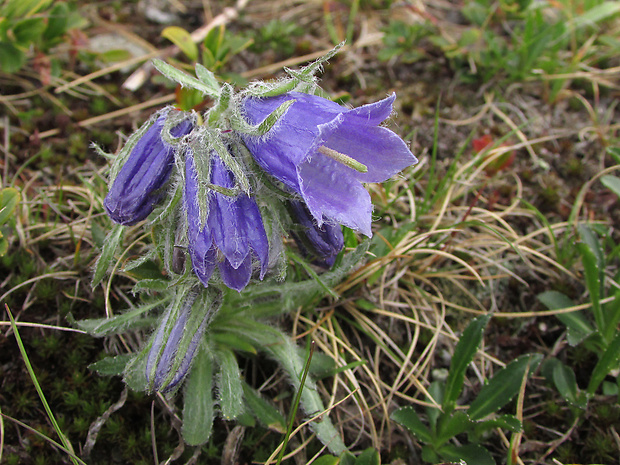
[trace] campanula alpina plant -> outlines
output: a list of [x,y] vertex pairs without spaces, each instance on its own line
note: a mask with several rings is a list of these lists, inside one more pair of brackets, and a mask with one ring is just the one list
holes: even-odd
[[[219,411],[228,421],[239,417],[243,412],[252,414],[269,426],[263,411],[245,397],[256,395],[243,385],[238,352],[262,353],[276,360],[288,376],[294,389],[301,390],[301,406],[309,417],[325,410],[313,378],[300,382],[303,362],[292,340],[284,333],[261,320],[308,304],[339,282],[365,256],[367,241],[346,254],[341,224],[371,237],[371,200],[362,183],[383,181],[417,161],[406,145],[392,130],[378,126],[390,116],[395,96],[351,110],[320,96],[315,76],[322,64],[336,53],[337,49],[298,71],[286,70],[290,77],[274,83],[256,82],[237,94],[229,84],[220,84],[212,73],[198,63],[194,78],[157,59],[154,66],[170,79],[210,97],[214,103],[204,114],[163,109],[130,138],[115,160],[110,173],[110,191],[104,203],[110,218],[118,224],[109,234],[95,270],[93,286],[101,282],[122,243],[124,227],[146,219],[153,243],[148,253],[126,264],[125,271],[138,270],[147,262],[160,268],[161,277],[138,279],[132,291],[144,294],[144,303],[118,317],[80,322],[80,327],[97,336],[116,334],[149,324],[156,327],[146,345],[135,355],[110,362],[131,388],[149,392],[158,391],[171,396],[185,383],[182,433],[187,444],[202,445],[209,439],[214,412]],[[286,275],[285,237],[291,233],[310,262],[302,264],[312,277],[302,282]],[[327,414],[309,425],[332,453],[341,454],[346,448]],[[310,263],[331,269],[318,278]]]

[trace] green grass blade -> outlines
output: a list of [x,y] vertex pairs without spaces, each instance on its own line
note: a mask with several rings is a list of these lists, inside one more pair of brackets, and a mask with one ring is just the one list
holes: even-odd
[[62,444],[69,454],[72,462],[75,464],[83,463],[76,457],[72,446],[70,442],[64,434],[61,429],[47,401],[30,362],[13,316],[7,304],[5,304],[5,309],[9,317],[19,349],[29,374],[31,378],[48,417],[60,439]]

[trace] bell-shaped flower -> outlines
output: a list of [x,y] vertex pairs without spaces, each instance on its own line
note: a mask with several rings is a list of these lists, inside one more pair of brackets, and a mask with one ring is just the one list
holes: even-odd
[[291,92],[277,96],[265,98],[249,97],[243,101],[243,111],[247,120],[254,125],[263,122],[268,115],[286,101],[296,100],[278,121],[264,136],[241,134],[245,144],[261,168],[301,196],[319,226],[327,219],[332,223],[339,223],[371,237],[371,219],[372,207],[370,196],[361,183],[384,181],[417,161],[405,142],[389,129],[379,126],[392,112],[392,105],[395,99],[394,94],[378,102],[351,109],[346,108],[322,97],[296,92]]
[[[254,199],[243,192],[234,197],[225,195],[214,190],[209,190],[206,205],[206,221],[201,225],[198,178],[192,151],[188,150],[186,154],[185,190],[184,195],[188,226],[188,248],[194,272],[206,288],[217,264],[223,282],[227,287],[240,291],[248,284],[252,274],[253,262],[256,257],[260,263],[260,280],[267,271],[269,259],[269,245],[260,211]],[[234,178],[214,150],[210,163],[210,184],[227,189],[234,189]]]
[[[104,206],[109,217],[115,222],[125,225],[131,225],[145,219],[151,212],[162,196],[162,188],[168,179],[174,164],[175,147],[166,142],[162,136],[170,108],[166,108],[160,114],[155,121],[136,143],[114,181],[104,201]],[[184,118],[169,131],[171,136],[178,138],[190,133],[194,127],[190,119]]]
[[290,201],[289,207],[295,222],[295,228],[292,232],[293,236],[303,254],[311,258],[316,265],[331,269],[337,256],[344,247],[344,238],[340,224],[336,225],[326,222],[319,226],[303,203],[299,201]]

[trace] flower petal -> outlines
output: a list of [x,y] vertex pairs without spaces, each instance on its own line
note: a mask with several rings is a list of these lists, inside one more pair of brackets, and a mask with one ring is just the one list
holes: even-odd
[[[360,182],[383,181],[417,161],[405,143],[393,131],[377,126],[391,114],[394,94],[380,101],[354,109],[348,109],[326,99],[312,95],[293,92],[270,98],[247,98],[243,103],[246,117],[253,124],[260,123],[283,102],[292,99],[296,101],[264,137],[242,136],[243,140],[257,162],[265,171],[282,182],[295,192],[300,194],[320,227],[325,217],[332,222],[338,222],[370,236],[372,207],[369,196]],[[328,148],[357,160],[368,168],[366,173],[361,173],[319,151],[321,146]]]
[[247,285],[249,283],[252,271],[252,258],[249,254],[244,261],[236,268],[233,268],[229,262],[225,260],[219,263],[220,274],[223,282],[226,286],[239,292],[244,289]]
[[371,237],[371,220],[372,206],[369,194],[359,181],[344,171],[350,169],[321,154],[317,154],[317,156],[308,162],[301,165],[299,173],[299,179],[302,184],[301,193],[309,210],[317,221],[320,227],[323,223],[323,216]]

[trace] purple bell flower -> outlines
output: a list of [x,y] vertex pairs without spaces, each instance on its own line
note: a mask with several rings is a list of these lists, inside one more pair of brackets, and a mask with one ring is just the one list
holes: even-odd
[[[174,156],[175,148],[164,141],[161,134],[168,114],[171,108],[164,109],[157,119],[136,144],[114,181],[104,201],[104,206],[109,217],[117,223],[125,225],[132,225],[146,218],[152,211],[161,198],[162,194],[160,190],[166,182],[174,164]],[[184,119],[170,131],[172,136],[177,138],[190,133],[194,127],[190,119]]]
[[242,102],[245,116],[251,124],[258,124],[283,103],[293,98],[295,102],[268,133],[260,137],[242,134],[243,141],[259,165],[266,171],[302,197],[310,212],[320,227],[326,219],[333,223],[338,223],[361,232],[370,238],[372,204],[368,193],[361,183],[384,181],[417,161],[403,140],[389,129],[379,126],[391,113],[395,94],[380,101],[353,109],[348,109],[322,97],[302,93],[290,92],[276,97],[262,98],[248,97]]
[[[253,257],[260,261],[260,279],[262,280],[267,270],[269,259],[269,245],[259,209],[254,199],[243,193],[233,198],[211,190],[208,195],[206,222],[201,229],[200,222],[197,175],[192,152],[188,150],[186,156],[185,203],[188,225],[188,248],[195,274],[206,287],[217,264],[223,282],[227,287],[240,291],[248,284],[252,273]],[[214,151],[211,160],[211,183],[229,189],[234,187],[233,176]]]
[[293,218],[302,229],[293,232],[293,236],[300,249],[304,255],[314,258],[313,263],[324,268],[332,268],[337,256],[344,247],[344,237],[340,225],[335,225],[325,222],[319,227],[316,222],[304,204],[299,201],[290,201],[290,208]]

